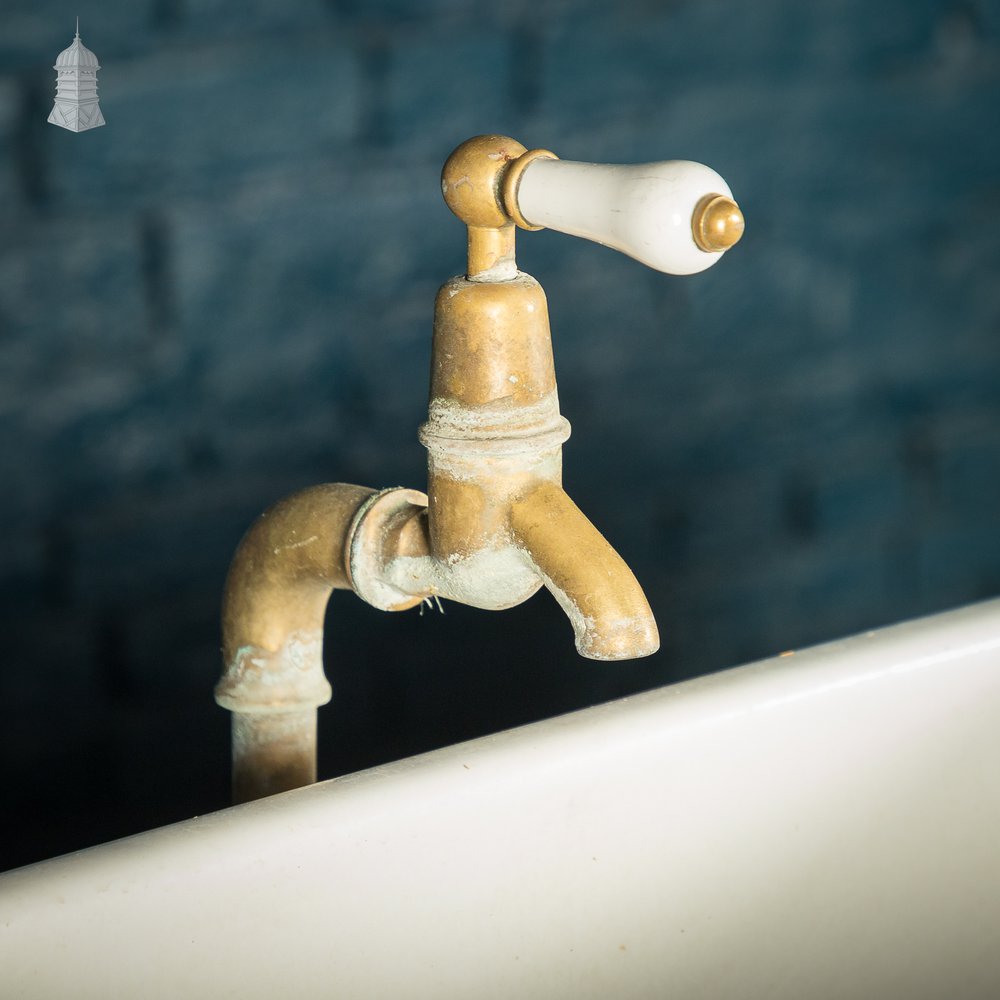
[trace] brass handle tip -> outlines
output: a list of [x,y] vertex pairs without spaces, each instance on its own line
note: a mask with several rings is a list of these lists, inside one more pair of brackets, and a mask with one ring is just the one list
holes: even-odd
[[698,204],[692,218],[692,231],[695,242],[702,251],[713,253],[725,251],[737,243],[744,233],[745,223],[742,212],[734,201],[722,195],[708,195]]

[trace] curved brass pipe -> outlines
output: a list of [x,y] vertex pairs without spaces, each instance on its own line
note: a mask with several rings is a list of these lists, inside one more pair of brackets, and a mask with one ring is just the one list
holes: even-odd
[[[325,484],[308,488],[279,501],[260,516],[243,537],[230,567],[222,604],[224,673],[215,691],[217,703],[233,712],[233,801],[240,803],[316,781],[316,709],[330,700],[331,690],[322,666],[323,630],[327,604],[333,589],[352,589],[348,566],[350,542],[355,525],[377,491],[349,484]],[[382,539],[392,549],[418,553],[426,550],[426,534],[415,521],[417,530]],[[414,606],[421,598],[415,595],[407,606]]]
[[223,612],[223,653],[226,664],[232,664],[244,646],[253,646],[269,655],[277,652],[291,633],[306,634],[322,623],[327,601],[333,588],[349,589],[345,556],[345,539],[359,507],[376,492],[368,488],[341,483],[316,485],[286,497],[261,514],[244,536],[232,560],[226,584]]

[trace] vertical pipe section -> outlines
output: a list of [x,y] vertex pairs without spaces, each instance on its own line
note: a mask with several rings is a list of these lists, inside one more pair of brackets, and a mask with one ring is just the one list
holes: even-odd
[[233,757],[232,786],[234,803],[246,802],[314,783],[317,779],[317,708],[311,707],[298,711],[259,713],[234,712],[232,718],[232,741]]

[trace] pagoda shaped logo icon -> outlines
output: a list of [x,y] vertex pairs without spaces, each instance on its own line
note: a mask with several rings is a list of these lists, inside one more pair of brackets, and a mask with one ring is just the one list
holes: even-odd
[[47,121],[76,133],[105,125],[97,93],[97,72],[100,68],[96,55],[82,44],[79,32],[79,18],[77,18],[76,34],[72,44],[58,55],[54,68],[57,72],[56,95],[53,108]]

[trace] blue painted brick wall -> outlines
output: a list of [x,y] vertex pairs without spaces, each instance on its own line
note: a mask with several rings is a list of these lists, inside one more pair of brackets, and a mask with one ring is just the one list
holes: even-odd
[[714,269],[690,278],[667,278],[602,248],[546,232],[519,236],[519,264],[542,281],[549,297],[562,406],[575,431],[565,450],[567,488],[633,566],[660,621],[664,650],[647,661],[605,667],[577,659],[565,619],[545,594],[502,616],[448,606],[446,615],[383,615],[342,594],[332,602],[327,659],[336,701],[322,716],[321,771],[327,776],[647,687],[1000,593],[1000,252],[999,13],[990,3],[682,0],[545,0],[504,4],[402,0],[102,1],[81,12],[81,36],[101,59],[100,92],[108,127],[76,136],[48,125],[56,54],[70,42],[75,11],[41,0],[7,5],[0,48],[0,429],[0,617],[5,653],[0,688],[10,725],[0,728],[0,763],[20,822],[0,840],[0,868],[216,807],[226,799],[227,718],[210,700],[218,663],[218,601],[229,556],[253,516],[284,493],[320,480],[422,486],[425,457],[415,438],[425,405],[435,287],[463,266],[464,232],[439,199],[439,166],[456,143],[476,132],[501,131],[573,159],[625,162],[670,157],[704,160],[728,178],[749,219],[745,241]]

